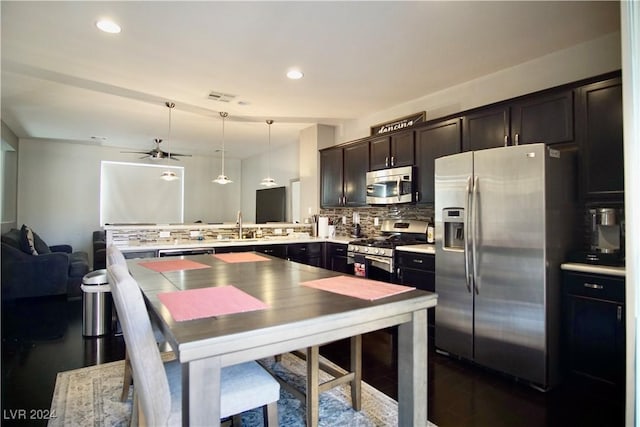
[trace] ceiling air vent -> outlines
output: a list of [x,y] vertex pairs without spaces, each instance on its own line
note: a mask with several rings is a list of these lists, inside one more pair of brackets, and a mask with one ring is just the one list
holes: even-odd
[[229,102],[235,99],[237,95],[227,94],[213,91],[209,93],[208,98],[211,100],[222,102]]

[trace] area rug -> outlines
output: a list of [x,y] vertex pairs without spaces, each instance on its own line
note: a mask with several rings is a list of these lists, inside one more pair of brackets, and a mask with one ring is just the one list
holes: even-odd
[[[51,411],[55,417],[49,420],[48,426],[128,426],[132,408],[131,397],[124,403],[119,400],[122,388],[123,372],[123,360],[110,363],[58,373],[52,400]],[[348,385],[337,387],[320,395],[320,427],[365,426],[397,426],[397,402],[369,385],[363,382],[362,387],[363,408],[359,413],[351,408],[350,389]],[[281,362],[276,363],[273,358],[262,359],[261,363],[268,369],[299,387],[304,387],[306,368],[305,362],[290,354],[284,354]],[[303,404],[286,391],[281,388],[281,395],[278,405],[280,426],[292,427],[305,426],[305,409]],[[262,411],[258,409],[243,413],[242,418],[243,426],[263,426]],[[327,373],[321,372],[321,381],[330,378]]]

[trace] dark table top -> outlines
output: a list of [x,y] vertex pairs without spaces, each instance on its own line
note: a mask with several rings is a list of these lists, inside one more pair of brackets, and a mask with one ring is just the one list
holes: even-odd
[[[340,273],[260,254],[270,261],[231,263],[224,262],[209,254],[181,257],[211,266],[208,268],[158,273],[137,264],[143,260],[129,260],[129,269],[143,291],[146,299],[159,319],[165,334],[182,362],[216,353],[249,351],[253,348],[266,347],[268,342],[282,341],[281,345],[292,350],[305,341],[305,336],[317,334],[316,341],[324,339],[319,335],[327,334],[326,342],[352,335],[359,323],[368,325],[361,327],[370,330],[380,329],[388,324],[397,324],[409,320],[409,313],[436,305],[436,294],[419,290],[415,290],[373,301],[365,300],[302,286],[302,282],[342,275]],[[179,322],[174,321],[170,313],[157,297],[158,293],[227,285],[232,285],[269,305],[267,309]],[[298,341],[288,345],[285,341]]]

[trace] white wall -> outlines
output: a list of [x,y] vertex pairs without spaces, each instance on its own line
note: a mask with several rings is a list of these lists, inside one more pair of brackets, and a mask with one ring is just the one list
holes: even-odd
[[[243,221],[247,223],[254,223],[256,216],[256,190],[267,188],[260,185],[260,182],[270,173],[271,177],[276,181],[278,187],[285,186],[287,195],[287,207],[286,220],[291,221],[291,214],[290,181],[298,179],[300,174],[299,161],[299,148],[298,144],[291,144],[274,148],[273,147],[270,155],[267,151],[261,155],[242,160],[242,173],[241,206],[243,217]],[[268,169],[268,164],[270,164],[270,172]]]
[[16,227],[17,211],[17,169],[19,141],[15,134],[6,126],[4,122],[1,122],[1,131],[0,164],[1,168],[0,175],[0,212],[1,232],[4,233]]
[[[142,162],[134,155],[121,153],[119,149],[66,142],[20,139],[20,152],[18,164],[18,181],[17,226],[28,224],[49,244],[71,244],[75,250],[83,250],[91,254],[91,232],[99,228],[100,161],[104,160]],[[227,159],[225,168],[228,175],[235,178],[235,182],[226,186],[220,186],[210,182],[219,172],[218,162],[208,157],[184,157],[179,164],[185,167],[185,222],[200,220],[207,222],[234,221],[236,212],[240,204],[240,193],[241,183],[240,162]],[[164,182],[159,179],[158,186]]]
[[302,130],[300,134],[300,155],[299,159],[301,192],[300,197],[300,217],[302,221],[311,215],[319,213],[320,187],[320,175],[319,155],[318,150],[332,146],[335,142],[335,127],[326,125],[316,125]]
[[422,97],[418,97],[412,101],[363,117],[345,123],[336,136],[337,143],[363,138],[370,134],[370,126],[421,111],[426,111],[427,121],[534,92],[621,69],[620,33],[614,33],[604,37],[547,55],[519,65]]

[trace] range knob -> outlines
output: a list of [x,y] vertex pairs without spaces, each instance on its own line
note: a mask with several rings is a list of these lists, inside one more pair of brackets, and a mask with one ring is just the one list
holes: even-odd
[[369,252],[369,248],[367,247],[366,247],[362,250],[365,252]]
[[373,252],[374,254],[378,254],[379,252],[379,250],[378,249],[374,249]]

